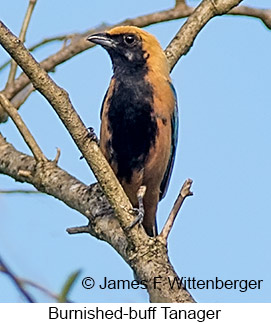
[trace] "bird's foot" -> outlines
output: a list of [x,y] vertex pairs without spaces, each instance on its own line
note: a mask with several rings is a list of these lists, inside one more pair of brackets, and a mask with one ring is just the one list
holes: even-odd
[[145,212],[144,210],[143,199],[144,196],[146,191],[146,186],[140,186],[140,187],[137,193],[138,203],[138,208],[133,208],[134,213],[136,214],[136,218],[134,220],[128,227],[128,229],[134,228],[133,227],[137,224],[141,224],[143,220]]
[[134,208],[132,209],[134,213],[136,216],[134,220],[132,222],[127,228],[127,229],[131,229],[137,224],[141,224],[143,220],[144,216],[144,207],[142,208]]
[[95,141],[98,145],[99,143],[99,141],[97,136],[95,132],[93,127],[89,127],[87,128],[88,132],[87,137],[89,138],[93,141]]
[[[99,141],[97,136],[95,132],[93,127],[89,127],[87,128],[88,132],[86,136],[88,138],[93,141],[95,141],[97,145],[99,145]],[[80,156],[79,160],[80,158],[80,160],[84,158],[84,156]]]

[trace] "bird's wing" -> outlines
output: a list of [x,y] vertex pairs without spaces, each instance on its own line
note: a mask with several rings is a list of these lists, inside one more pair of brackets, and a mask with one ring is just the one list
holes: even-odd
[[102,117],[105,101],[106,100],[108,93],[108,88],[103,99],[100,112],[100,119],[102,119]]
[[160,186],[160,193],[159,200],[163,199],[166,194],[168,187],[173,167],[174,163],[176,150],[178,139],[178,112],[177,97],[176,92],[174,87],[171,82],[170,85],[174,94],[175,100],[175,104],[174,111],[171,117],[171,130],[172,128],[171,137],[171,152],[169,160],[165,174]]

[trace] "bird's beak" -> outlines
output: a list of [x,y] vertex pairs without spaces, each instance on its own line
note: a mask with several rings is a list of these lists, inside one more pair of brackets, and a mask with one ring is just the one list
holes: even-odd
[[113,40],[111,39],[109,34],[105,33],[95,33],[97,34],[90,35],[87,39],[87,40],[96,44],[98,44],[104,47],[111,48],[115,47],[115,44]]

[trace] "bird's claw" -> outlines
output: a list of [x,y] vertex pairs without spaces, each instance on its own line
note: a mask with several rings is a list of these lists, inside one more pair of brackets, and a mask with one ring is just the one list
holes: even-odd
[[133,221],[127,228],[127,229],[131,229],[137,224],[141,224],[143,220],[144,216],[144,208],[133,208],[133,212],[135,213],[136,217]]
[[[89,127],[87,128],[88,132],[86,136],[86,137],[95,142],[99,145],[99,141],[97,136],[95,132],[93,127]],[[80,156],[79,160],[80,158],[80,160],[84,158],[83,154],[82,156]]]
[[95,132],[93,127],[89,127],[87,128],[88,132],[87,137],[89,138],[93,141],[95,141],[98,145],[99,143],[99,141],[97,136]]
[[133,208],[133,212],[136,213],[136,217],[132,223],[128,226],[128,230],[129,229],[133,228],[136,224],[141,224],[143,220],[145,212],[144,209],[143,198],[145,194],[146,190],[146,186],[145,185],[141,185],[137,192],[138,203],[139,207],[137,208]]

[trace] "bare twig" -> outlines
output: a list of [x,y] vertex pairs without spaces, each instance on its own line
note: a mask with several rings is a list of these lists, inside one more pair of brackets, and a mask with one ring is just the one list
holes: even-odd
[[7,67],[11,62],[11,60],[9,60],[5,62],[0,66],[0,71],[1,71]]
[[43,193],[39,191],[29,190],[0,190],[0,194],[41,194]]
[[191,179],[187,179],[183,185],[177,198],[172,209],[166,222],[159,236],[159,238],[166,243],[169,234],[172,228],[177,215],[186,197],[193,195],[193,194],[190,190],[192,184],[192,180]]
[[260,19],[265,24],[268,29],[271,29],[271,9],[266,9],[256,8],[245,6],[239,6],[234,8],[227,13],[230,15],[238,15],[252,17]]
[[12,98],[11,102],[16,109],[18,110],[20,106],[24,103],[33,91],[35,90],[32,84],[32,82],[25,87],[18,93]]
[[19,131],[23,137],[26,143],[32,152],[34,156],[37,161],[45,161],[47,160],[37,143],[22,119],[18,113],[17,109],[13,106],[7,98],[0,92],[0,103],[5,110],[12,119],[16,126]]
[[[24,19],[20,33],[19,38],[23,43],[25,40],[26,33],[28,28],[31,17],[37,0],[29,0],[29,2],[25,17],[24,18]],[[16,74],[17,66],[16,62],[13,60],[11,61],[11,65],[10,72],[8,78],[7,85],[10,85],[14,80]]]
[[186,0],[176,0],[175,3],[175,7],[182,6],[186,6]]
[[41,291],[48,296],[56,300],[58,300],[59,296],[56,294],[52,292],[46,288],[37,283],[32,281],[28,279],[22,278],[18,278],[18,279],[22,285],[28,285],[37,289]]
[[[68,34],[63,35],[51,37],[46,38],[42,40],[28,48],[29,51],[32,52],[46,44],[57,41],[65,41],[71,39],[77,35],[77,34]],[[0,66],[0,71],[1,71],[7,67],[11,62],[13,60],[8,60]]]
[[90,230],[89,226],[78,226],[74,227],[68,228],[65,230],[70,234],[88,233],[89,235]]
[[34,301],[27,291],[23,288],[22,282],[16,277],[8,267],[0,256],[0,270],[8,276],[13,282],[17,288],[29,303],[34,303]]
[[57,166],[61,153],[61,152],[60,148],[57,148],[57,151],[56,156],[53,161]]
[[203,0],[199,5],[193,12],[184,24],[170,43],[165,51],[169,64],[171,71],[175,65],[181,57],[187,53],[192,46],[194,41],[196,37],[209,20],[215,16],[225,14],[234,7],[238,5],[242,0]]
[[[13,283],[15,278],[16,282],[16,286],[18,287],[18,285],[22,288],[20,289],[21,293],[22,291],[26,292],[24,288],[25,285],[28,285],[37,289],[41,291],[45,294],[54,299],[57,300],[59,299],[59,296],[46,288],[35,282],[31,281],[31,280],[18,277],[13,274],[12,273],[3,263],[0,258],[0,272],[1,272],[10,276],[10,274],[13,275]],[[28,292],[26,297],[30,297],[29,296]],[[32,297],[29,298],[31,298],[31,302],[33,302]]]
[[60,41],[66,41],[72,39],[74,36],[75,38],[77,34],[73,33],[74,34],[68,34],[51,37],[46,38],[39,42],[35,44],[30,47],[29,46],[29,51],[31,52],[46,44],[53,42]]

